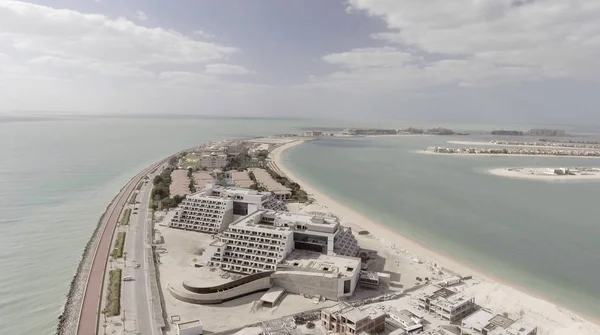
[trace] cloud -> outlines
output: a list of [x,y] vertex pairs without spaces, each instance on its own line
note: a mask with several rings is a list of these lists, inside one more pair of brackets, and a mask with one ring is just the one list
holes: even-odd
[[226,64],[218,63],[210,64],[206,65],[206,73],[218,75],[240,75],[251,74],[255,72],[249,70],[244,67],[237,65]]
[[106,62],[143,65],[171,63],[197,63],[225,59],[231,54],[237,52],[236,48],[217,44],[198,41],[174,31],[161,28],[151,28],[140,26],[123,18],[114,19],[103,15],[82,13],[66,9],[55,9],[44,6],[14,1],[0,1],[0,33],[3,41],[7,41],[14,48],[22,52],[38,53],[59,57],[80,58]]
[[417,59],[409,53],[403,52],[391,47],[384,47],[382,48],[359,48],[351,50],[347,52],[326,55],[322,57],[323,60],[329,63],[343,66],[349,68],[355,69],[369,67],[395,67],[402,66]]
[[[197,111],[197,106],[241,107],[244,99],[233,102],[231,96],[242,97],[265,90],[260,85],[244,84],[221,80],[219,75],[232,74],[249,74],[253,72],[239,65],[228,63],[228,57],[240,51],[235,47],[224,45],[214,39],[209,42],[196,40],[196,36],[187,36],[177,31],[161,27],[147,27],[121,17],[114,18],[104,15],[83,13],[68,9],[60,9],[23,2],[0,0],[0,92],[3,97],[0,101],[0,109],[57,110],[95,111],[99,112],[120,110],[134,112],[161,112],[170,111],[186,113]],[[145,17],[140,10],[137,20],[143,21]]]
[[137,19],[141,21],[146,21],[148,19],[147,15],[143,12],[144,11],[138,10],[136,14]]
[[192,33],[195,35],[201,38],[208,39],[213,39],[217,37],[213,34],[200,30],[196,30]]
[[532,1],[500,0],[496,1],[468,0],[447,1],[443,0],[420,1],[372,0],[348,0],[348,13],[365,13],[386,23],[389,30],[373,34],[373,38],[389,44],[385,47],[375,48],[356,48],[349,51],[324,55],[322,60],[333,65],[343,66],[344,70],[312,78],[311,84],[336,88],[384,90],[409,89],[443,85],[456,85],[464,87],[499,85],[508,83],[533,82],[563,78],[584,81],[598,81],[600,73],[600,18],[600,1],[566,1],[558,0]]

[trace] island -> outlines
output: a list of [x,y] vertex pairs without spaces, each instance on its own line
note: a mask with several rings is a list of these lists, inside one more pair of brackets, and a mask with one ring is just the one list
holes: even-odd
[[[486,326],[498,335],[516,334],[529,335],[596,327],[577,315],[502,284],[460,262],[410,239],[397,230],[357,211],[298,177],[283,162],[283,152],[308,141],[314,137],[282,135],[263,138],[209,142],[178,152],[144,169],[127,184],[108,207],[86,249],[73,283],[57,334],[118,334],[137,333],[146,335],[175,334],[368,334],[418,332],[425,334],[447,334],[448,328],[471,332]],[[573,177],[594,172],[581,169],[564,169],[565,176]]]
[[557,180],[563,181],[568,180],[600,180],[600,168],[582,167],[559,168],[543,167],[538,167],[534,168],[530,167],[520,167],[518,168],[497,168],[487,170],[491,174],[504,177],[519,178],[537,180],[546,180],[550,181]]
[[468,147],[453,148],[432,146],[424,150],[418,151],[418,153],[435,154],[473,156],[477,155],[498,156],[528,156],[551,157],[566,157],[589,158],[600,158],[600,150],[561,149],[525,148],[512,149],[508,148],[497,149],[495,148]]
[[565,130],[559,129],[554,129],[540,128],[538,129],[531,129],[527,132],[516,130],[494,130],[490,132],[491,135],[508,136],[538,136],[557,137],[561,137],[568,136]]
[[478,141],[447,141],[445,143],[474,146],[515,146],[526,147],[549,148],[583,149],[600,149],[600,143],[592,141],[552,141],[540,139],[539,141],[520,141],[498,140],[492,140],[488,142]]

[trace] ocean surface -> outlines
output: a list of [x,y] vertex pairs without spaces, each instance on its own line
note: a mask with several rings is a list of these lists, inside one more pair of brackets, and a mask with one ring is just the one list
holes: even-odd
[[592,318],[600,319],[600,181],[549,182],[504,178],[486,173],[487,169],[501,167],[548,167],[600,166],[600,159],[549,158],[543,157],[488,157],[429,155],[414,152],[430,146],[459,147],[443,142],[450,140],[488,141],[489,137],[406,137],[329,139],[310,142],[291,148],[283,154],[283,162],[293,173],[347,205],[366,214],[435,250],[442,252],[505,282]]
[[[442,146],[447,137],[404,137],[322,140],[298,146],[285,153],[288,166],[323,190],[436,249],[445,251],[505,280],[528,288],[578,310],[586,309],[589,314],[600,315],[600,288],[594,285],[600,273],[598,192],[600,183],[549,184],[505,179],[484,174],[487,167],[518,165],[600,165],[600,160],[587,160],[518,158],[446,157],[419,155],[411,152],[435,144]],[[37,119],[0,117],[0,334],[53,334],[82,252],[106,206],[129,179],[146,166],[177,151],[206,141],[296,132],[303,129],[370,126],[376,127],[378,122],[354,121],[251,119],[153,119],[51,118]],[[461,126],[454,129],[494,129],[493,125]],[[385,122],[386,127],[408,126],[404,123]]]

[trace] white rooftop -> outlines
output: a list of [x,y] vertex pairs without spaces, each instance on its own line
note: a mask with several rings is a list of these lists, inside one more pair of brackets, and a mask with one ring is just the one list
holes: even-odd
[[259,210],[233,223],[232,226],[242,227],[275,228],[282,228],[288,230],[303,230],[328,234],[334,233],[339,228],[339,222],[334,218],[326,218],[304,214],[293,213],[268,210]]
[[360,259],[358,258],[342,256],[332,256],[310,251],[300,250],[293,250],[280,265],[281,266],[287,269],[296,269],[299,271],[324,272],[337,274],[338,273],[349,275],[356,270],[360,270]]
[[197,327],[202,326],[202,322],[201,324],[200,320],[191,320],[193,321],[189,321],[177,323],[177,327],[180,329],[188,329]]
[[493,316],[491,313],[482,309],[472,314],[466,318],[462,322],[462,326],[466,327],[479,330],[483,329],[487,325],[488,325]]
[[527,335],[537,328],[537,326],[520,321],[516,321],[515,323],[511,324],[508,328],[504,329],[500,328],[501,327],[496,328],[488,333],[490,335]]
[[466,303],[473,298],[473,297],[462,294],[456,294],[445,298],[446,297],[440,297],[436,298],[436,304],[441,307],[446,308],[453,309],[458,307]]

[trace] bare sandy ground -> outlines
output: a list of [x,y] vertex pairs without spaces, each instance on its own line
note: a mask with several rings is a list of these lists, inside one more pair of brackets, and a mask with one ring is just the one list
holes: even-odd
[[548,168],[538,168],[525,167],[521,168],[497,168],[487,170],[491,174],[504,177],[518,178],[536,180],[553,181],[557,180],[561,181],[572,180],[600,180],[600,172],[588,172],[591,174],[563,175],[559,175],[545,174],[541,172]]
[[431,155],[448,156],[475,157],[494,157],[498,156],[525,157],[542,157],[565,158],[575,158],[600,159],[600,156],[579,156],[557,155],[539,155],[517,154],[482,154],[460,153],[440,153],[424,150],[415,150],[414,153],[424,154]]
[[171,174],[172,182],[170,186],[170,195],[172,196],[179,195],[184,196],[190,193],[189,188],[189,179],[187,175],[189,170],[173,170]]
[[[322,206],[342,219],[344,225],[349,225],[355,230],[368,230],[372,236],[357,235],[361,247],[376,249],[386,260],[386,266],[396,265],[399,273],[402,277],[414,283],[414,273],[431,273],[430,278],[434,278],[442,266],[464,275],[473,275],[474,279],[465,285],[465,292],[476,296],[476,302],[496,313],[508,312],[509,316],[521,318],[525,321],[538,325],[539,329],[538,334],[549,335],[565,335],[569,334],[590,335],[600,335],[600,327],[565,309],[501,283],[460,263],[402,235],[393,229],[373,220],[333,199],[289,171],[282,163],[282,152],[289,148],[302,143],[302,141],[296,141],[282,146],[276,149],[272,153],[273,160],[287,177],[298,183]],[[422,270],[416,272],[417,267]]]

